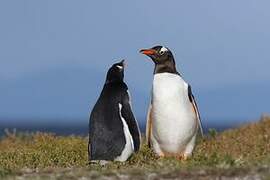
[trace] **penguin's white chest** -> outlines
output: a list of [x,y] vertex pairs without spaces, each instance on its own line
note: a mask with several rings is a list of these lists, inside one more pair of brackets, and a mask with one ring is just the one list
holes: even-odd
[[121,155],[115,158],[115,161],[119,161],[123,162],[127,160],[134,151],[134,144],[133,139],[128,126],[125,119],[123,117],[121,113],[122,108],[122,104],[119,103],[119,113],[123,126],[123,130],[125,138],[126,143],[123,150],[122,151]]
[[178,153],[184,149],[187,144],[193,136],[196,131],[196,116],[193,110],[192,104],[190,103],[188,95],[188,85],[179,75],[168,73],[162,73],[154,75],[153,85],[152,104],[152,115],[153,119],[152,130],[152,134],[156,141],[163,150],[170,153]]

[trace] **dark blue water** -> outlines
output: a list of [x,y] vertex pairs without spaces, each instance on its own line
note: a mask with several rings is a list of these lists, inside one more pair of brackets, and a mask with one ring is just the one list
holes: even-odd
[[[41,124],[36,124],[28,123],[22,124],[24,123],[16,124],[12,123],[12,124],[5,122],[7,123],[0,123],[0,137],[6,134],[5,130],[9,130],[11,132],[16,131],[17,133],[20,132],[31,132],[29,133],[36,132],[48,132],[63,136],[74,135],[87,136],[88,134],[88,125],[87,123],[83,124],[72,124],[64,123],[66,124],[61,123],[57,123],[57,120],[56,123],[52,124],[45,124],[47,125]],[[218,131],[222,131],[226,129],[232,128],[237,126],[238,125],[228,124],[219,125],[215,124],[205,124],[204,127],[204,133],[207,133],[210,128],[212,129],[216,129]],[[140,124],[140,128],[143,133],[145,132],[145,126],[144,124]]]

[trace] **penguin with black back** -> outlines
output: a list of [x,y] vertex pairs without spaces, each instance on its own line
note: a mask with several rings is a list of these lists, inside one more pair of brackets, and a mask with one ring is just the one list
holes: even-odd
[[186,82],[176,68],[175,58],[169,48],[162,46],[156,46],[149,49],[142,49],[140,52],[151,58],[155,65],[151,101],[148,110],[147,120],[146,137],[147,142],[150,147],[153,148],[154,152],[160,156],[173,156],[182,159],[186,159],[191,156],[195,145],[197,132],[200,128],[202,135],[203,133],[202,126],[198,109],[196,102],[191,90],[191,86]]
[[90,162],[105,161],[125,161],[131,156],[133,152],[137,152],[140,147],[140,132],[138,124],[136,120],[132,111],[130,95],[127,86],[124,81],[124,74],[125,64],[123,59],[121,62],[113,64],[110,68],[107,73],[106,81],[103,88],[101,93],[92,111],[90,116],[89,127],[89,141],[88,150],[89,158]]

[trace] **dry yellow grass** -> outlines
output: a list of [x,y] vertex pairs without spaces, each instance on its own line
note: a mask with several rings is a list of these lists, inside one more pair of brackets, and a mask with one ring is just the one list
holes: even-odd
[[199,139],[193,157],[184,162],[179,161],[173,158],[158,158],[144,143],[139,153],[132,156],[126,163],[111,163],[104,166],[88,164],[87,149],[87,138],[72,136],[66,137],[56,136],[52,134],[43,133],[23,134],[9,134],[0,140],[0,175],[3,175],[22,172],[26,169],[33,171],[46,171],[54,169],[77,168],[82,168],[88,171],[97,171],[101,173],[119,172],[125,170],[133,173],[152,172],[172,172],[177,170],[200,169],[210,169],[249,168],[257,166],[270,166],[270,118],[264,117],[258,122],[242,126],[242,127],[215,134],[215,133],[203,139]]
[[259,122],[245,125],[241,127],[235,129],[227,130],[224,132],[216,135],[215,137],[207,138],[200,142],[197,146],[196,150],[194,154],[195,157],[200,156],[204,156],[208,158],[212,156],[221,157],[229,157],[238,163],[247,164],[254,164],[266,162],[270,162],[270,117],[263,117]]

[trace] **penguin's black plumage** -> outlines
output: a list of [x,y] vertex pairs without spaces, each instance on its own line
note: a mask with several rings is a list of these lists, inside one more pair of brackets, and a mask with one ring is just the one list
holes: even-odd
[[124,74],[124,61],[120,62],[112,65],[107,74],[106,81],[100,96],[93,109],[90,116],[89,129],[89,144],[88,148],[89,154],[89,160],[93,161],[95,160],[124,161],[134,152],[138,151],[140,146],[140,133],[138,125],[132,112],[128,90],[127,85],[123,82]]

